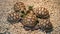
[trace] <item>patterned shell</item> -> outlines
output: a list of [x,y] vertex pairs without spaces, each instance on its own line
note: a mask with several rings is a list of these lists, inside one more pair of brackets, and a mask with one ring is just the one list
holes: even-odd
[[15,12],[11,13],[8,15],[8,21],[11,22],[19,22],[17,21],[21,18],[19,14]]
[[35,26],[36,24],[36,19],[37,21],[36,15],[35,15],[31,13],[30,13],[26,15],[23,20],[22,24],[26,26]]
[[39,23],[36,25],[39,26],[42,31],[49,32],[53,30],[53,27],[51,21],[50,23],[50,19],[39,19]]
[[47,9],[42,7],[39,7],[34,9],[35,11],[34,12],[38,18],[43,18],[44,19],[49,18],[49,13]]
[[21,11],[22,11],[26,10],[25,6],[23,2],[16,2],[14,5],[14,9],[16,12]]

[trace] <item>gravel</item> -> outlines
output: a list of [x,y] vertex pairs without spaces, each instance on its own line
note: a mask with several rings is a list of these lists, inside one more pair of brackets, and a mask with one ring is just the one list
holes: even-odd
[[46,33],[39,30],[31,31],[25,31],[22,24],[19,22],[20,23],[10,24],[7,20],[8,13],[13,12],[14,12],[13,7],[16,2],[21,2],[25,3],[26,7],[32,5],[30,6],[34,6],[34,8],[39,6],[42,7],[46,7],[44,8],[48,9],[50,16],[50,20],[53,25],[53,29],[55,29],[49,34],[60,34],[60,0],[37,0],[39,1],[35,0],[0,0],[0,33],[3,34],[46,34]]

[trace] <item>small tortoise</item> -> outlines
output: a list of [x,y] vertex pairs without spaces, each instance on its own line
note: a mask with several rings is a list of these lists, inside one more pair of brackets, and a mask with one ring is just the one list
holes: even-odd
[[50,19],[40,19],[38,20],[39,22],[36,26],[40,28],[42,31],[47,32],[51,32],[53,29],[52,22],[51,24]]
[[14,8],[15,12],[22,12],[26,13],[26,8],[23,2],[17,2],[14,4]]
[[49,13],[47,9],[42,7],[39,7],[34,9],[35,11],[34,12],[38,18],[43,18],[44,19],[49,18]]
[[12,23],[13,22],[17,22],[22,18],[20,16],[22,15],[17,14],[19,13],[13,12],[8,15],[8,19],[7,20]]
[[34,27],[37,23],[37,21],[36,23],[37,19],[36,15],[34,15],[33,11],[29,11],[31,12],[27,14],[24,18],[22,22],[22,23],[27,31],[28,30],[35,28]]

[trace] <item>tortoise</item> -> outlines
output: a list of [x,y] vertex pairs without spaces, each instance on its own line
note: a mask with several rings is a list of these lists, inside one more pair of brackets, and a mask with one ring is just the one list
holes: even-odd
[[38,28],[47,33],[53,31],[53,26],[51,22],[50,23],[50,19],[38,19],[39,23],[35,26],[38,27],[40,27]]
[[31,9],[30,12],[23,18],[22,23],[23,24],[25,29],[28,30],[33,30],[33,29],[37,23],[36,20],[37,22],[37,17],[36,16]]
[[46,8],[42,7],[36,7],[38,8],[34,8],[34,12],[35,14],[38,18],[47,19],[50,17],[49,14],[49,12]]
[[17,12],[26,10],[26,8],[23,2],[16,2],[14,5],[14,10]]
[[12,12],[8,14],[8,18],[7,19],[10,23],[14,23],[20,21],[18,20],[23,19],[19,16],[22,16],[18,14],[20,13]]

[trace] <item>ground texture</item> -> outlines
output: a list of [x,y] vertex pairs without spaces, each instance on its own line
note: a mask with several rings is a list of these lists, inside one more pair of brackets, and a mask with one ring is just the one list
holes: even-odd
[[9,14],[12,10],[13,13],[14,9],[13,11],[13,5],[17,2],[24,2],[26,6],[26,7],[30,5],[31,6],[38,7],[38,6],[47,8],[49,12],[50,16],[50,20],[53,25],[53,29],[55,29],[49,34],[60,34],[60,0],[0,0],[0,33],[3,34],[1,33],[6,34],[45,34],[45,33],[39,30],[31,31],[33,32],[29,31],[25,31],[22,24],[21,23],[17,23],[13,24],[13,25],[8,22],[7,20],[8,12]]

